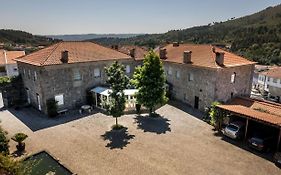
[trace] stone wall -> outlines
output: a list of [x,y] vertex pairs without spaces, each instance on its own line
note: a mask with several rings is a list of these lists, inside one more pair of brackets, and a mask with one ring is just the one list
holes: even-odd
[[[195,105],[195,97],[199,97],[199,109],[203,111],[205,107],[209,107],[213,101],[225,102],[236,96],[250,96],[254,66],[255,65],[238,66],[230,68],[226,68],[212,69],[200,67],[196,67],[189,64],[181,64],[164,62],[164,66],[168,83],[172,84],[172,97],[178,100],[188,104],[194,107]],[[231,83],[231,77],[234,72],[236,75],[234,83]],[[194,78],[190,82],[189,77],[191,73]],[[169,68],[172,73],[173,74],[169,75]],[[176,75],[179,74],[179,77]]]
[[[165,71],[168,83],[172,84],[173,89],[172,92],[172,97],[178,100],[188,104],[194,107],[195,105],[195,96],[199,97],[199,109],[203,111],[205,107],[210,105],[214,101],[215,93],[216,70],[212,69],[202,68],[195,67],[189,64],[182,64],[170,63],[164,62]],[[172,75],[168,74],[170,68],[172,71]],[[177,77],[177,71],[179,71],[180,77]],[[194,76],[192,77],[190,81],[190,76]]]
[[[218,69],[216,79],[217,79],[216,84],[215,95],[215,99],[218,101],[225,102],[236,96],[245,96],[249,97],[251,92],[253,75],[254,71],[254,65],[246,65],[242,66],[234,66],[236,67]],[[235,75],[235,81],[231,83],[231,77],[234,73]]]
[[[100,86],[105,85],[106,79],[104,68],[109,65],[113,63],[113,61],[101,61],[97,62],[82,63],[70,64],[56,65],[40,67],[19,63],[19,69],[21,74],[25,74],[23,79],[25,86],[30,92],[30,100],[32,105],[38,109],[39,109],[38,104],[39,105],[37,94],[38,94],[40,99],[41,110],[46,114],[46,100],[53,98],[57,95],[63,94],[64,101],[63,105],[59,106],[60,109],[70,109],[74,108],[78,105],[86,104],[86,91],[96,86]],[[134,71],[135,66],[139,65],[140,63],[130,59],[128,60],[123,60],[119,62],[125,65],[130,65],[131,71],[127,75],[131,77]],[[75,70],[78,70],[82,78],[81,80],[76,81],[72,78]],[[101,77],[94,77],[94,68],[99,68],[101,73]],[[34,74],[35,70],[38,78],[34,81]],[[32,72],[31,73],[30,79],[28,75],[28,71]],[[23,71],[25,68],[25,73]]]

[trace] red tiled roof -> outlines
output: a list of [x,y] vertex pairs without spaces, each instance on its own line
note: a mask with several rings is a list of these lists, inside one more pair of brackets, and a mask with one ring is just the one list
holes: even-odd
[[16,64],[16,61],[13,60],[15,59],[25,55],[25,52],[23,51],[8,51],[0,50],[0,65],[11,64]]
[[281,79],[281,67],[274,67],[262,73],[263,74],[269,77]]
[[135,49],[135,59],[138,60],[143,60],[145,55],[148,53],[148,49],[143,47],[128,45],[124,46],[122,46],[118,48],[118,52],[119,51],[128,55],[130,55],[130,51],[133,49]]
[[[217,47],[214,47],[211,45],[207,45],[185,44],[181,44],[175,48],[172,43],[168,45],[163,48],[166,49],[167,55],[166,54],[167,58],[163,61],[178,63],[183,63],[183,55],[184,51],[192,51],[191,59],[192,63],[191,64],[195,66],[198,66],[212,68],[218,68],[222,67],[218,65],[215,60],[216,55],[213,51],[213,47],[214,48],[216,52],[223,52],[225,53],[224,58],[224,66],[227,67],[241,66],[242,65],[255,64],[255,62],[250,61],[244,58],[229,52],[223,50]],[[158,51],[159,53],[159,48]]]
[[62,64],[61,60],[61,53],[64,51],[68,51],[68,56],[69,60],[68,63],[74,63],[87,62],[107,60],[111,60],[130,59],[131,57],[125,54],[109,48],[90,42],[62,42],[55,44],[28,55],[15,60],[17,61],[38,66],[54,65],[61,64]]
[[236,113],[246,116],[252,119],[258,120],[279,126],[281,127],[281,105],[276,103],[269,102],[257,100],[246,98],[236,98],[227,104],[219,105],[217,107]]

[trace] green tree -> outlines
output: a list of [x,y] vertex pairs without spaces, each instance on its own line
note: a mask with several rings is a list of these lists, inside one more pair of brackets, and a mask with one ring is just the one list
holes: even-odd
[[126,100],[124,92],[124,90],[128,87],[129,83],[129,79],[125,74],[125,67],[121,64],[120,64],[116,61],[110,66],[105,68],[105,71],[108,77],[106,82],[110,85],[111,91],[109,96],[109,100],[105,102],[104,103],[108,113],[113,116],[116,120],[116,122],[113,128],[119,128],[123,126],[119,125],[118,124],[118,120],[116,119],[124,114]]
[[219,124],[222,119],[220,118],[220,114],[218,108],[217,110],[217,105],[220,105],[221,103],[216,101],[212,103],[211,106],[209,113],[209,114],[211,118],[211,122],[210,120],[211,125],[212,125],[217,129],[219,129]]
[[155,52],[151,51],[145,56],[142,67],[137,68],[133,75],[132,84],[134,84],[138,90],[138,92],[136,95],[138,104],[141,104],[148,108],[150,112],[150,117],[154,111],[155,106],[159,104],[163,104],[167,102],[166,92],[164,86],[165,86],[165,82],[166,80],[162,63],[159,57]]

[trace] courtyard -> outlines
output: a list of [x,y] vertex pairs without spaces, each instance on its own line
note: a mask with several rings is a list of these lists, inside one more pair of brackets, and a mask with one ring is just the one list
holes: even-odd
[[[28,109],[24,109],[20,111],[8,110],[0,111],[1,126],[8,131],[10,136],[18,132],[25,132],[29,137],[26,141],[27,154],[36,153],[40,151],[45,150],[49,152],[74,173],[81,175],[104,174],[203,174],[236,174],[265,174],[280,174],[280,169],[271,162],[264,158],[248,151],[214,134],[213,127],[207,124],[194,116],[193,110],[186,107],[185,111],[168,104],[156,111],[164,118],[160,119],[154,119],[146,118],[145,115],[139,116],[133,114],[123,116],[119,119],[119,123],[127,127],[127,130],[118,133],[114,132],[110,132],[112,124],[116,121],[113,118],[96,111],[92,115],[78,116],[73,117],[65,116],[55,119],[49,119],[42,116],[34,111]],[[11,152],[15,151],[15,143],[11,141]]]

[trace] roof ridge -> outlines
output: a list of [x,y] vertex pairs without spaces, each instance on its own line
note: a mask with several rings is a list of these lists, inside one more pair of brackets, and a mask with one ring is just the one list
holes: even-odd
[[47,56],[45,60],[40,63],[40,65],[44,65],[44,63],[48,60],[51,55],[57,48],[57,47],[63,43],[63,40],[62,42],[56,43],[56,45],[51,51],[49,55]]

